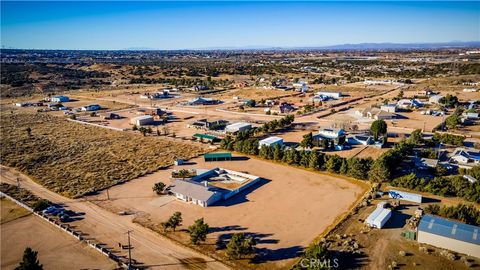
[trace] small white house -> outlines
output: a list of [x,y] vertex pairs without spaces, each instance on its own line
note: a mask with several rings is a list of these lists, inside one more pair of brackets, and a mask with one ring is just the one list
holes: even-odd
[[143,115],[145,116],[140,116],[132,118],[131,119],[131,124],[138,126],[148,125],[153,123],[154,121],[154,120],[153,116],[149,115]]
[[81,110],[84,111],[96,111],[101,109],[100,105],[96,104],[91,104],[89,105],[88,105],[81,107]]
[[277,145],[282,146],[284,141],[283,140],[282,138],[274,136],[270,137],[263,139],[259,141],[259,150],[262,146],[266,146],[268,147]]
[[385,104],[387,105],[382,105],[380,109],[383,111],[391,113],[395,113],[397,110],[397,105],[395,104]]
[[331,139],[337,139],[343,136],[345,136],[345,132],[343,129],[333,128],[323,128],[319,130],[318,135],[324,138]]
[[243,122],[239,122],[229,125],[228,124],[225,128],[225,132],[228,133],[235,134],[233,133],[242,132],[248,130],[252,128],[252,124]]
[[322,92],[318,92],[317,91],[316,96],[324,96],[335,99],[340,99],[342,95],[341,92],[334,92],[320,91]]

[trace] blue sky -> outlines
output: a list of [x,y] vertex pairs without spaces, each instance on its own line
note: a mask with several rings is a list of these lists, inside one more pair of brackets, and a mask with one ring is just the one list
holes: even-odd
[[480,41],[480,2],[312,2],[198,2],[112,2],[41,2],[31,1],[25,2],[1,1],[1,45],[5,47],[51,49],[122,49],[134,47],[145,47],[157,49],[175,49],[221,47],[266,46],[284,47],[297,46],[319,46],[348,43],[385,42],[405,43],[418,42]]

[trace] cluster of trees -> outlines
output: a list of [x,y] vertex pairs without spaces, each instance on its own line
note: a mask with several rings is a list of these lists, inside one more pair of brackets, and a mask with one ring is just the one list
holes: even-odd
[[443,130],[454,129],[460,125],[461,125],[461,117],[462,111],[459,106],[457,109],[451,115],[446,118],[444,122],[441,123],[434,128],[434,130]]
[[247,130],[242,132],[238,132],[235,137],[230,136],[226,136],[220,143],[220,147],[227,150],[239,152],[252,155],[258,155],[258,144],[259,140],[253,137],[256,134],[263,134],[276,131],[276,130],[285,128],[289,126],[293,123],[294,119],[294,115],[288,115],[278,120],[276,119],[272,121],[268,122],[264,124],[260,127]]
[[276,118],[275,120],[264,123],[262,126],[257,128],[256,132],[260,133],[264,133],[273,132],[277,130],[285,128],[289,126],[293,123],[294,119],[294,115],[288,115],[278,120]]
[[452,108],[456,107],[459,103],[458,98],[455,96],[448,94],[444,97],[440,98],[439,103],[448,108]]
[[447,197],[454,196],[463,198],[468,201],[480,203],[480,182],[471,183],[461,176],[454,176],[436,177],[430,180],[418,177],[413,173],[396,178],[392,181],[391,185],[429,193],[436,195]]
[[414,144],[410,143],[410,141],[406,140],[400,142],[394,146],[391,150],[385,152],[378,158],[374,161],[370,169],[369,174],[369,179],[374,182],[381,182],[390,180],[396,171],[400,164],[406,156],[412,153]]
[[451,219],[455,219],[471,225],[480,226],[480,210],[475,207],[476,206],[464,204],[459,204],[455,206],[440,206],[437,204],[433,204],[429,205],[425,208],[425,212],[430,214],[437,215],[447,218]]
[[439,143],[452,145],[459,146],[463,146],[465,138],[464,136],[449,134],[447,133],[441,134],[437,132],[435,132],[433,138],[432,137],[433,142],[439,142]]

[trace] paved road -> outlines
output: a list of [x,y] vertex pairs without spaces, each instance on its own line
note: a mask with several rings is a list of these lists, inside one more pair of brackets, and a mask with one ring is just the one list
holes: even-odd
[[70,224],[100,242],[106,244],[119,252],[119,254],[126,255],[126,251],[121,251],[118,247],[118,243],[126,244],[127,239],[126,230],[133,230],[131,237],[133,248],[132,253],[132,257],[152,269],[229,269],[225,265],[208,257],[181,246],[175,244],[153,232],[131,222],[132,217],[126,216],[119,216],[83,199],[70,199],[53,192],[34,182],[30,178],[15,171],[13,169],[1,166],[1,181],[12,184],[16,184],[18,176],[21,187],[29,190],[38,196],[49,200],[56,203],[63,203],[76,212],[85,212],[84,220],[74,221]]

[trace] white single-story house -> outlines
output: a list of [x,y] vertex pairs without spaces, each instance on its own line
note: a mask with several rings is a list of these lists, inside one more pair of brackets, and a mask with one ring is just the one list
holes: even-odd
[[242,122],[238,122],[238,123],[231,124],[226,126],[225,128],[225,132],[228,133],[232,134],[248,130],[252,128],[252,125],[249,123]]
[[131,124],[138,126],[149,125],[154,123],[154,119],[153,116],[149,115],[145,115],[136,117],[130,119]]
[[397,102],[397,107],[400,108],[404,109],[408,109],[412,107],[418,108],[423,106],[423,103],[416,99],[402,99]]
[[383,120],[394,119],[398,116],[394,113],[388,112],[381,109],[375,108],[364,108],[364,109],[356,111],[356,114],[364,118],[376,120]]
[[196,170],[196,175],[188,179],[174,179],[170,187],[170,191],[177,199],[199,205],[203,207],[207,207],[219,201],[228,199],[258,182],[261,178],[257,176],[225,169],[221,168],[216,168],[209,170],[204,170],[200,169]]
[[270,137],[263,139],[259,141],[259,150],[262,146],[266,146],[268,147],[277,145],[282,146],[284,141],[282,140],[284,139],[279,137],[273,136],[271,137]]
[[346,135],[345,131],[343,129],[339,128],[323,128],[319,130],[318,135],[323,138],[332,139],[337,139],[341,137]]
[[96,111],[101,109],[100,105],[96,104],[91,104],[89,105],[88,105],[81,107],[81,110],[84,111]]
[[395,104],[385,104],[387,105],[383,105],[379,108],[383,111],[391,113],[395,113],[397,110],[397,105]]
[[455,149],[455,150],[450,158],[450,162],[459,164],[460,165],[473,165],[480,164],[480,151],[475,149],[459,147]]

